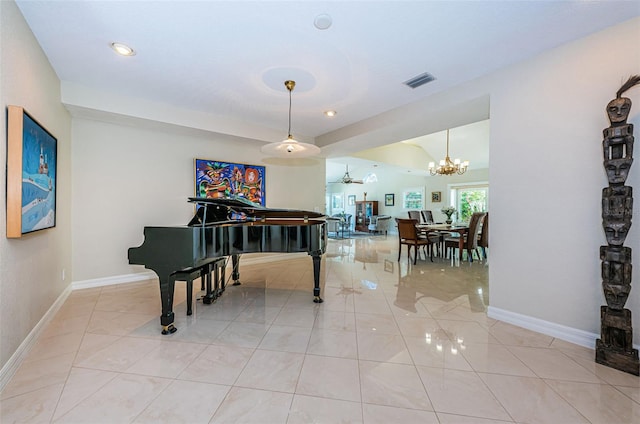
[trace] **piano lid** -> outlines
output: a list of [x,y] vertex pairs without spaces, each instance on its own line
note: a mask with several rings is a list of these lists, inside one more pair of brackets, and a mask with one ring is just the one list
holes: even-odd
[[267,208],[241,197],[227,198],[211,198],[189,197],[189,202],[195,203],[201,206],[197,211],[196,214],[189,223],[189,226],[207,223],[212,223],[233,220],[241,222],[244,221],[251,221],[275,219],[299,219],[320,218],[324,217],[324,214],[317,212],[300,210]]

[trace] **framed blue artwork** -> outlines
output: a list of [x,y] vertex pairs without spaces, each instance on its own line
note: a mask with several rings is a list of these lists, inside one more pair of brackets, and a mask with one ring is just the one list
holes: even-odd
[[7,137],[7,238],[18,238],[25,234],[53,227],[56,223],[57,146],[57,139],[22,108],[17,106],[8,106],[7,115],[8,124]]

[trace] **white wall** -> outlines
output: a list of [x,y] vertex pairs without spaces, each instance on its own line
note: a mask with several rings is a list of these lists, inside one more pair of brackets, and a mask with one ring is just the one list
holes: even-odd
[[[327,194],[343,194],[345,202],[345,212],[354,214],[356,206],[347,206],[348,195],[355,195],[358,202],[364,199],[364,192],[367,192],[367,200],[378,200],[378,215],[389,215],[395,218],[408,218],[407,209],[403,209],[402,202],[403,193],[406,189],[423,188],[425,192],[425,204],[423,209],[432,211],[436,221],[444,221],[445,215],[440,212],[441,208],[449,204],[449,198],[448,185],[453,184],[479,182],[487,182],[489,177],[488,169],[473,170],[464,174],[445,177],[441,176],[416,176],[409,173],[398,173],[397,171],[385,170],[384,164],[372,170],[378,178],[378,182],[365,184],[327,184]],[[394,206],[385,206],[385,194],[395,194]],[[442,195],[442,202],[431,202],[431,192],[440,191]],[[365,176],[352,172],[352,177],[359,179]],[[395,222],[391,227],[391,232],[396,233]]]
[[[640,19],[635,19],[500,72],[491,77],[491,140],[490,144],[491,232],[490,307],[522,314],[599,335],[601,305],[605,304],[601,288],[599,246],[607,244],[601,225],[601,191],[608,183],[602,164],[602,130],[610,125],[604,109],[623,82],[631,75],[640,73]],[[632,291],[626,307],[633,312],[635,344],[640,343],[640,273],[637,265],[633,271]],[[636,221],[624,244],[633,248],[633,263],[640,264],[639,227],[637,221],[640,210],[636,207],[634,213]],[[640,121],[640,86],[624,94],[634,102],[629,121],[635,124],[637,138]],[[640,167],[635,163],[626,184],[640,188]]]
[[[0,96],[2,107],[1,117],[3,138],[6,133],[6,105],[22,106],[58,139],[57,183],[57,211],[55,228],[39,231],[17,239],[6,239],[6,204],[0,208],[0,368],[4,367],[19,346],[69,284],[71,268],[70,181],[70,148],[71,118],[60,102],[59,81],[15,4],[7,1],[0,1]],[[2,141],[0,149],[0,163],[6,164],[6,142]],[[4,188],[6,184],[5,172],[0,172],[0,186]],[[62,280],[62,269],[67,271],[66,281]]]
[[194,197],[194,158],[210,159],[262,165],[266,165],[266,206],[322,211],[324,207],[323,185],[325,166],[324,159],[305,160],[304,166],[293,166],[289,161],[281,164],[263,156],[259,150],[261,143],[240,138],[196,131],[187,131],[171,125],[149,125],[141,119],[136,126],[73,117],[73,187],[72,191],[73,229],[73,283],[104,278],[110,278],[145,271],[141,265],[128,265],[127,248],[141,245],[143,241],[143,227],[153,225],[186,225],[194,213],[193,205],[187,202],[187,197]]
[[[640,72],[640,19],[635,19],[494,74],[389,113],[398,119],[376,119],[386,123],[384,134],[401,132],[413,122],[437,120],[437,114],[424,113],[444,103],[450,108],[491,96],[490,188],[491,234],[490,309],[508,311],[591,333],[599,333],[599,308],[603,303],[598,247],[606,243],[601,225],[600,190],[608,184],[602,167],[601,130],[609,125],[604,109],[626,77]],[[175,131],[75,119],[73,125],[73,193],[71,186],[70,118],[60,103],[59,82],[13,2],[0,1],[0,96],[2,103],[23,105],[59,139],[58,227],[17,240],[6,240],[4,224],[0,236],[0,365],[4,363],[67,286],[61,279],[61,270],[71,268],[71,235],[73,230],[73,281],[131,273],[125,249],[141,243],[143,225],[181,223],[190,216],[189,206],[180,203],[192,193],[192,159],[198,157],[267,164],[269,207],[324,208],[324,163],[306,167],[289,167],[265,160],[258,151],[259,145],[246,139],[184,134]],[[635,266],[628,307],[633,313],[636,344],[640,339],[640,271]],[[625,244],[633,248],[633,262],[638,265],[638,223],[632,228]],[[626,94],[635,101],[630,122],[640,125],[639,86]],[[636,163],[626,184],[639,188],[639,171]],[[348,128],[331,134],[331,139],[352,131]],[[380,186],[379,201],[391,188]],[[7,161],[3,144],[0,160]],[[425,182],[426,192],[435,191]],[[70,229],[71,207],[74,221]]]
[[[489,170],[491,226],[490,235],[490,316],[511,316],[540,325],[540,329],[571,333],[583,341],[600,333],[600,306],[606,304],[601,288],[599,246],[606,244],[601,220],[601,190],[608,185],[602,165],[602,130],[610,125],[604,109],[623,82],[631,75],[640,73],[640,17],[542,54],[534,58],[377,117],[377,122],[386,122],[387,126],[370,134],[361,135],[362,123],[336,131],[322,140],[343,138],[341,143],[350,143],[367,138],[377,143],[390,134],[402,134],[403,129],[430,125],[437,131],[452,119],[452,111],[477,99],[490,98],[490,166]],[[626,307],[633,312],[634,344],[640,343],[640,272],[637,265],[633,270],[632,289]],[[635,87],[625,94],[634,101],[629,122],[635,124],[637,135],[640,122],[640,87]],[[627,237],[626,245],[633,248],[633,263],[638,264],[640,252],[638,243],[640,228],[636,221]],[[637,164],[632,167],[627,184],[638,189],[640,168]],[[466,115],[467,123],[487,118],[479,108]],[[437,108],[442,104],[448,104],[446,111]],[[636,220],[640,210],[635,207]]]

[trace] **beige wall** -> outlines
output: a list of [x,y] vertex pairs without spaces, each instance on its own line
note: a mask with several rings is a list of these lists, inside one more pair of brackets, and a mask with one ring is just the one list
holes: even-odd
[[[4,366],[27,336],[70,283],[71,264],[70,187],[71,171],[70,154],[71,118],[60,102],[60,83],[14,2],[0,1],[0,96],[2,107],[1,117],[3,141],[6,133],[6,105],[22,106],[58,139],[57,212],[56,228],[35,232],[19,239],[6,239],[6,208],[4,203],[0,210],[0,353],[0,367]],[[6,164],[6,141],[0,144],[0,163]],[[4,171],[0,175],[0,186],[4,188],[6,183]],[[61,280],[63,268],[67,273],[65,281]]]
[[261,143],[244,139],[199,131],[189,131],[170,125],[152,125],[139,119],[137,126],[74,117],[72,151],[73,173],[72,205],[73,215],[73,281],[78,284],[95,279],[126,279],[129,274],[146,271],[142,266],[128,265],[127,248],[142,245],[144,225],[186,225],[193,215],[193,205],[187,202],[187,198],[194,196],[194,158],[211,159],[262,165],[266,166],[266,202],[268,207],[280,207],[322,211],[324,207],[323,183],[325,170],[324,159],[308,159],[302,167],[287,162],[279,165],[264,157],[259,150]]
[[[489,170],[491,227],[490,240],[490,315],[586,345],[600,333],[600,306],[605,304],[601,288],[599,246],[606,244],[601,222],[601,191],[608,183],[602,165],[602,130],[609,125],[604,108],[629,75],[640,74],[640,17],[538,56],[378,117],[376,121],[388,123],[384,128],[376,127],[372,134],[363,134],[364,123],[342,129],[324,137],[323,141],[343,138],[341,143],[357,142],[367,138],[378,145],[392,134],[402,134],[405,128],[432,127],[433,131],[442,131],[448,123],[460,125],[485,119],[482,108],[464,108],[475,99],[490,98],[490,166]],[[625,306],[633,312],[635,345],[640,344],[640,272],[637,266],[633,270],[631,295]],[[626,94],[635,101],[629,121],[640,129],[640,87],[635,87]],[[640,227],[636,222],[628,235],[626,245],[633,248],[633,263],[638,264]],[[639,187],[640,168],[636,164],[631,170],[627,185]],[[463,122],[454,121],[454,112],[459,106],[466,111]]]
[[[378,200],[378,215],[389,215],[395,218],[408,218],[407,209],[402,208],[402,198],[404,190],[416,188],[423,188],[425,192],[425,204],[423,209],[431,210],[436,221],[444,221],[445,217],[439,210],[450,203],[448,188],[452,184],[483,182],[488,182],[489,176],[488,169],[473,170],[461,175],[455,175],[447,177],[437,176],[416,176],[391,170],[385,170],[384,164],[374,169],[379,182],[366,184],[331,184],[327,185],[327,194],[343,194],[345,201],[345,212],[353,214],[356,206],[347,206],[348,195],[355,195],[358,201],[363,200],[365,191],[367,194],[367,200]],[[435,203],[431,202],[431,194],[435,191],[441,191],[443,201]],[[385,206],[385,194],[395,194],[394,206]],[[355,173],[350,173],[353,178],[360,179],[365,176]],[[396,233],[395,224],[392,224],[390,232]]]
[[[490,306],[592,333],[600,334],[600,305],[605,304],[601,288],[599,246],[607,244],[601,225],[601,190],[609,184],[602,166],[602,130],[610,125],[604,109],[623,82],[631,75],[640,73],[640,19],[635,19],[494,74],[490,79],[491,99],[490,181],[491,185],[491,235]],[[633,311],[635,344],[640,343],[640,268],[634,266],[632,291],[626,307]],[[633,264],[640,264],[640,227],[638,220],[640,210],[635,207],[635,222],[625,244],[633,248]],[[636,139],[640,128],[640,86],[626,93],[634,102],[629,121],[635,124]],[[635,163],[626,184],[640,189],[640,167]]]
[[[603,109],[629,74],[640,73],[640,19],[635,19],[493,74],[389,113],[384,130],[372,133],[371,141],[428,118],[432,125],[438,114],[426,114],[444,103],[448,112],[475,99],[490,97],[491,137],[490,146],[491,222],[490,313],[504,311],[541,320],[588,334],[599,333],[599,308],[604,302],[600,285],[599,246],[606,243],[601,226],[600,193],[607,183],[602,167],[601,130],[609,125]],[[80,118],[73,119],[73,156],[71,155],[71,120],[60,102],[59,83],[13,2],[0,1],[1,73],[0,96],[2,103],[23,105],[59,139],[58,227],[17,240],[6,240],[4,224],[0,236],[0,365],[3,365],[69,284],[61,278],[62,269],[71,269],[71,237],[73,233],[73,281],[116,276],[133,272],[126,259],[126,248],[140,244],[143,225],[182,223],[190,214],[189,206],[181,202],[192,193],[192,158],[199,156],[268,164],[268,204],[273,207],[324,208],[324,165],[286,166],[262,158],[257,141],[127,123],[116,124]],[[626,305],[634,314],[634,341],[640,341],[640,271],[634,267],[631,297]],[[630,121],[640,128],[640,87],[627,93],[635,102]],[[626,243],[633,248],[633,262],[638,264],[640,228],[633,226]],[[640,187],[638,165],[631,169],[628,185]],[[341,136],[338,130],[323,141]],[[6,161],[4,142],[0,159]],[[460,125],[474,120],[468,115]]]

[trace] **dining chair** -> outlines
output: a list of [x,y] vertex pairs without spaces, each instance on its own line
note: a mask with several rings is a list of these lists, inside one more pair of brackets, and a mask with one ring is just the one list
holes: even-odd
[[421,213],[422,218],[423,222],[427,224],[430,224],[434,223],[432,211],[428,210],[422,210]]
[[418,249],[422,247],[430,248],[430,257],[433,262],[433,245],[437,243],[440,237],[436,236],[421,236],[416,226],[420,221],[413,219],[409,219],[395,218],[398,228],[399,241],[398,256],[398,261],[400,261],[402,245],[407,245],[407,250],[408,260],[410,261],[410,255],[411,247],[414,247],[414,265],[417,263]]
[[413,211],[408,211],[409,220],[410,219],[417,220],[417,223],[420,223],[422,219],[420,211],[415,211],[411,210]]
[[[463,248],[467,251],[468,260],[473,263],[473,252],[475,251],[480,261],[481,257],[478,248],[478,235],[479,229],[487,215],[487,212],[476,212],[472,214],[469,224],[469,228],[466,234],[464,234]],[[459,237],[445,237],[445,248],[448,255],[451,248],[451,255],[455,254],[455,249],[459,247]]]
[[481,249],[485,260],[487,259],[487,250],[489,246],[489,242],[488,238],[489,234],[489,222],[488,211],[482,224],[482,227],[478,239],[478,245]]

